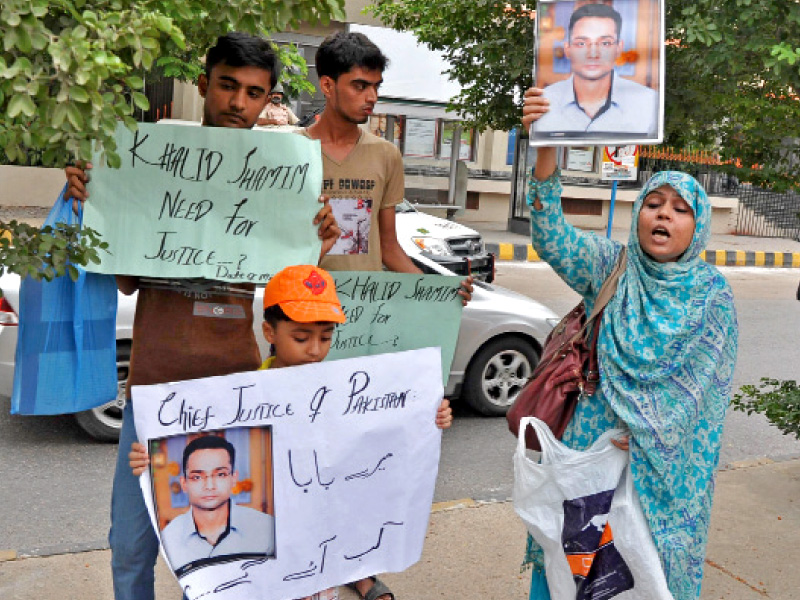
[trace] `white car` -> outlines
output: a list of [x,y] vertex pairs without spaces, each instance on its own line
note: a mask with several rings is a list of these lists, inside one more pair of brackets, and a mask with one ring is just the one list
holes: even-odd
[[[455,353],[444,394],[452,399],[462,399],[480,413],[491,416],[504,414],[529,377],[538,360],[544,339],[559,319],[555,313],[541,304],[523,295],[480,281],[476,281],[472,300],[464,310]],[[95,409],[76,414],[76,419],[80,426],[95,438],[108,441],[117,440],[121,424],[121,411],[125,401],[125,381],[128,371],[135,296],[120,295],[117,321],[118,395],[106,404]],[[0,279],[3,297],[0,301],[0,395],[11,396],[18,320],[19,276],[5,273]],[[262,298],[260,288],[254,302],[254,328],[264,356],[268,349],[261,333]],[[417,256],[412,258],[426,273],[451,274],[446,268],[424,256]]]
[[491,283],[494,278],[494,256],[487,253],[481,237],[477,231],[456,222],[436,217],[418,210],[405,199],[396,208],[396,229],[398,241],[406,253],[411,257],[424,257],[445,267],[450,271],[460,275],[472,274],[475,279]]

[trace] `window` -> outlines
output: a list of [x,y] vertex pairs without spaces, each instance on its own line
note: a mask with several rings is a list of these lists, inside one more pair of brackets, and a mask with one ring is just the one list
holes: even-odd
[[[368,126],[373,134],[393,142],[401,151],[404,157],[449,160],[451,155],[451,148],[457,122],[441,119],[429,119],[409,117],[402,115],[371,115]],[[475,160],[476,151],[475,144],[475,129],[462,130],[459,142],[459,159],[467,161]]]
[[[439,154],[439,158],[444,159],[450,159],[452,143],[457,123],[453,121],[442,121],[441,133],[439,144],[440,149]],[[460,133],[459,154],[459,159],[469,161],[473,160],[473,146],[474,130],[464,130],[462,129]]]

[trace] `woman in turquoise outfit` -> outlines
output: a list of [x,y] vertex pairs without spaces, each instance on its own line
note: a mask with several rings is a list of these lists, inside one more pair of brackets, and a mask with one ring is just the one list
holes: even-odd
[[[725,413],[730,399],[738,332],[732,291],[722,275],[699,257],[710,236],[711,208],[705,191],[693,177],[681,172],[659,172],[647,182],[633,205],[630,237],[627,246],[627,264],[616,293],[604,311],[597,341],[601,383],[595,395],[581,402],[561,441],[571,448],[586,449],[606,430],[622,426],[631,433],[623,448],[629,449],[634,482],[674,600],[699,599],[713,493]],[[560,204],[561,187],[554,148],[540,148],[528,192],[534,248],[571,287],[583,296],[589,312],[600,287],[613,268],[622,247],[621,243],[573,228],[565,221]],[[525,563],[532,566],[531,600],[549,600],[540,547],[529,537]],[[523,124],[527,127],[548,110],[548,101],[534,87],[525,93]]]

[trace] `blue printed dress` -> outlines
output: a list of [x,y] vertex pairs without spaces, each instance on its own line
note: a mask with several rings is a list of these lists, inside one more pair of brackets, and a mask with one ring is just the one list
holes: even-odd
[[[630,432],[631,472],[674,600],[698,600],[725,412],[730,399],[738,336],[732,291],[723,276],[699,257],[710,236],[711,208],[704,190],[692,176],[677,172],[660,172],[648,181],[633,205],[627,264],[616,293],[603,313],[598,340],[598,356],[602,383],[593,397],[580,402],[562,440],[567,446],[582,450],[588,448],[605,430],[625,426]],[[543,209],[531,209],[532,245],[568,285],[583,296],[589,313],[601,286],[614,267],[622,244],[575,228],[567,223],[560,206],[561,186],[557,172],[542,183],[529,179],[528,205],[538,197]],[[696,226],[692,243],[677,261],[659,264],[644,253],[639,244],[636,225],[646,194],[662,185],[672,186],[694,210]],[[533,565],[531,600],[549,600],[541,550],[529,535],[525,563]]]

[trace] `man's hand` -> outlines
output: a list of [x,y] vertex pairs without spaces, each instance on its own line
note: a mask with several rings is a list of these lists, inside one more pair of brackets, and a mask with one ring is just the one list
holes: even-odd
[[73,199],[73,211],[77,214],[89,195],[86,189],[86,185],[90,179],[88,172],[92,167],[91,163],[84,164],[79,162],[74,166],[66,167],[65,172],[67,183],[67,188],[66,199]]
[[530,127],[532,123],[536,121],[549,111],[549,106],[550,102],[547,98],[543,96],[543,90],[540,88],[529,88],[524,94],[523,112],[522,123],[526,130]]
[[320,259],[329,252],[341,235],[341,231],[337,223],[331,207],[329,203],[329,197],[325,195],[321,195],[318,200],[324,204],[313,220],[313,224],[318,226],[318,235],[322,242],[322,246],[320,255]]
[[457,292],[462,298],[462,305],[465,306],[469,303],[472,298],[472,293],[474,288],[473,284],[474,280],[472,276],[469,276],[461,282],[461,289]]
[[133,472],[133,475],[138,477],[147,469],[150,463],[148,455],[144,445],[138,442],[133,442],[131,446],[131,450],[129,453],[129,464]]
[[439,429],[446,429],[450,427],[453,421],[452,410],[448,399],[443,399],[437,410],[435,421],[436,425]]

